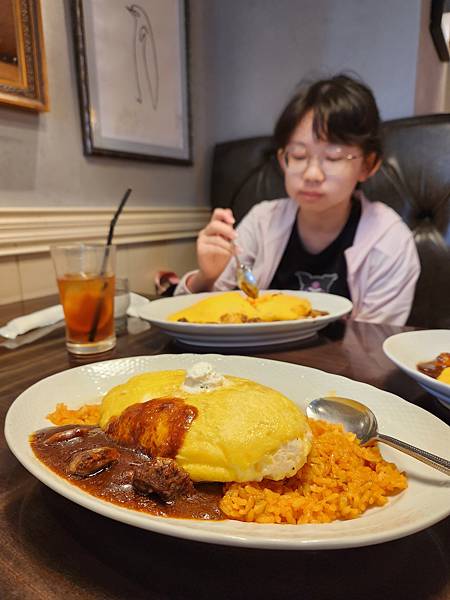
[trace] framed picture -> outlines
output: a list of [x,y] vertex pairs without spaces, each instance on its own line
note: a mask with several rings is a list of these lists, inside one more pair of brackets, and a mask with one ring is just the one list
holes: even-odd
[[431,6],[430,23],[430,32],[438,55],[440,60],[446,62],[450,60],[450,0],[432,0]]
[[0,102],[36,111],[48,111],[48,98],[46,68],[40,4],[40,0],[0,0]]
[[186,0],[140,0],[136,3],[124,0],[73,0],[72,4],[84,151],[88,155],[99,155],[192,165],[190,130],[188,71],[188,9]]

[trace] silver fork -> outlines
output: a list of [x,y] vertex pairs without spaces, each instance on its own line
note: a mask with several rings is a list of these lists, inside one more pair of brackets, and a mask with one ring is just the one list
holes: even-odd
[[259,289],[257,285],[255,277],[253,273],[249,267],[240,262],[237,252],[236,246],[233,241],[234,256],[236,264],[236,277],[238,286],[245,294],[251,298],[256,299],[259,294]]

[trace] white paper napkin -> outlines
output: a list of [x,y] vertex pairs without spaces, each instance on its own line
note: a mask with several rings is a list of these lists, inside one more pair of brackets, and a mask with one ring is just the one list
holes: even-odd
[[132,292],[130,292],[130,304],[127,310],[127,315],[131,317],[139,317],[138,310],[141,307],[149,303],[150,300],[142,296]]
[[[13,319],[4,326],[0,328],[0,335],[9,339],[14,339],[18,336],[32,330],[53,324],[64,319],[62,305],[59,304],[30,314]],[[148,303],[148,299],[132,292],[130,294],[130,304],[127,311],[127,316],[138,317],[138,308]]]
[[18,336],[34,329],[50,325],[64,319],[62,305],[56,305],[51,307],[26,315],[13,319],[6,325],[0,328],[0,335],[9,339],[14,339]]

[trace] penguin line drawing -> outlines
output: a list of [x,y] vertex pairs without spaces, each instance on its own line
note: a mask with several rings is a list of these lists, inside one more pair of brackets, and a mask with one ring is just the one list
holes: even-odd
[[137,4],[133,4],[125,7],[134,18],[133,57],[135,72],[137,91],[136,101],[141,104],[143,103],[143,85],[147,82],[153,109],[157,111],[159,96],[159,78],[158,59],[155,38],[150,19],[145,9]]

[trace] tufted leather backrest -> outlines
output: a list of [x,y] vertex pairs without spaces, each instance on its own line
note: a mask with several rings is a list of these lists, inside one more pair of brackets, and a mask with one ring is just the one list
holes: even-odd
[[[386,203],[399,213],[413,232],[417,246],[422,268],[411,313],[408,324],[430,328],[450,328],[450,114],[438,114],[387,121],[383,123],[384,141],[384,160],[379,172],[361,187],[369,199],[375,199]],[[216,145],[213,158],[211,193],[213,207],[230,207],[239,222],[252,206],[261,200],[269,200],[286,196],[282,173],[276,158],[276,152],[269,136],[264,136],[228,142]]]

